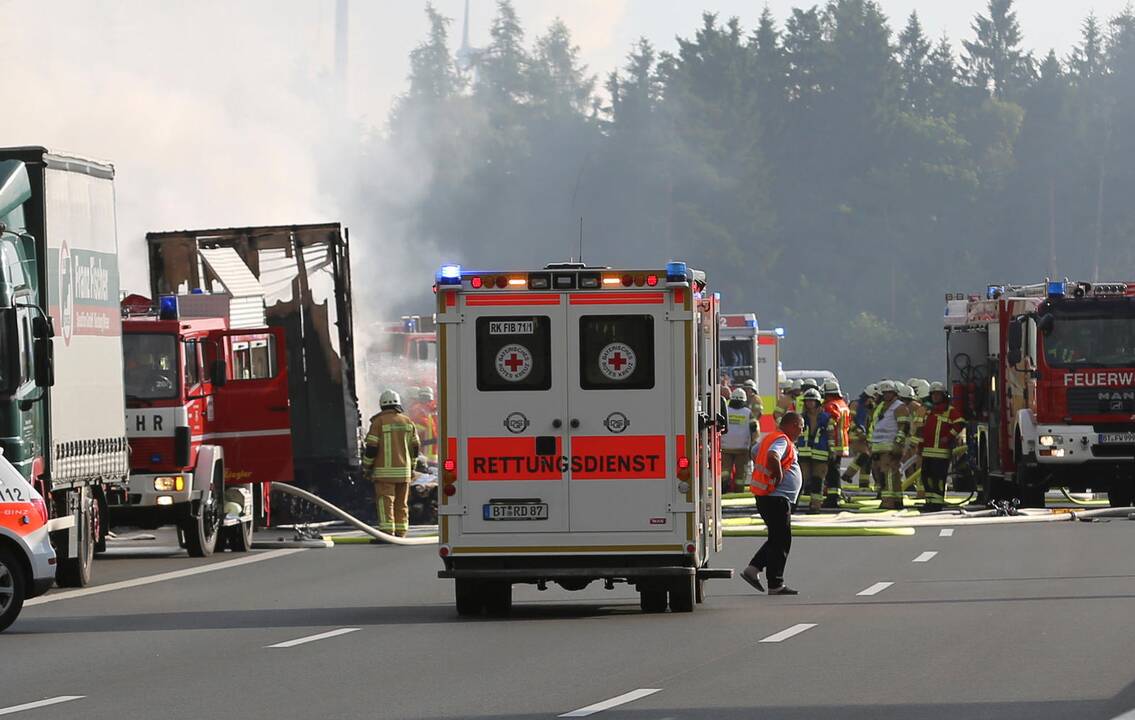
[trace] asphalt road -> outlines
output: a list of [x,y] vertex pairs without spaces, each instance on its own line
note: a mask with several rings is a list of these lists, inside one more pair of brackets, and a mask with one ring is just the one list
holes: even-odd
[[[690,615],[643,615],[630,588],[604,591],[598,584],[578,593],[518,587],[510,619],[458,620],[452,606],[452,583],[435,578],[440,565],[433,547],[344,546],[319,550],[275,550],[190,561],[160,533],[154,542],[121,543],[96,565],[97,586],[74,595],[56,591],[32,605],[0,640],[0,714],[21,718],[429,718],[551,718],[564,715],[657,720],[684,718],[1075,718],[1112,720],[1135,710],[1135,521],[963,527],[944,537],[939,528],[921,529],[911,538],[797,538],[787,578],[802,594],[794,599],[757,596],[742,580],[714,581],[707,602]],[[759,539],[730,539],[716,566],[743,567]]]

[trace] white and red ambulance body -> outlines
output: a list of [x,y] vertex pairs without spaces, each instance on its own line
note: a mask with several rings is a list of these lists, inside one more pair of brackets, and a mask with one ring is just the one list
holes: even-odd
[[57,559],[48,533],[73,525],[73,518],[68,517],[49,519],[45,500],[0,453],[0,632],[13,623],[22,609],[24,601],[47,592],[55,580]]
[[225,545],[242,552],[250,548],[253,523],[267,524],[269,490],[271,481],[290,481],[294,472],[284,335],[280,328],[230,328],[224,296],[216,295],[163,296],[158,312],[146,310],[145,299],[128,298],[123,328],[125,363],[127,434],[132,452],[128,494],[110,505],[111,522],[151,527],[176,523],[192,556],[211,555],[223,530]]
[[673,262],[664,270],[614,270],[559,263],[534,272],[464,272],[447,265],[437,277],[442,490],[439,494],[440,550],[445,566],[439,577],[455,579],[458,612],[464,614],[508,611],[512,583],[558,584],[573,591],[595,580],[632,582],[639,589],[644,610],[660,610],[691,611],[704,579],[732,574],[707,569],[710,553],[721,549],[720,498],[713,491],[718,469],[717,299],[706,292],[704,275]]

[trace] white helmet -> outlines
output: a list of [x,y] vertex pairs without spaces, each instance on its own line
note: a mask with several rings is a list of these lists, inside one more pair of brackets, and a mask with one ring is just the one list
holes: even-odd
[[417,396],[419,400],[428,401],[434,401],[434,393],[433,388],[426,386],[419,388]]
[[948,391],[944,383],[935,381],[937,382],[929,383],[928,390],[928,394],[939,392],[948,395]]
[[391,389],[387,389],[382,392],[380,396],[379,403],[381,408],[385,409],[389,407],[400,407],[402,403],[400,395],[395,391]]
[[838,381],[834,379],[829,379],[823,385],[823,390],[824,394],[831,394],[842,395],[841,389]]
[[795,391],[801,391],[802,389],[803,381],[798,378],[792,380],[791,383],[790,390]]
[[816,379],[810,378],[804,378],[801,383],[801,390],[814,389],[819,390],[820,385]]
[[813,400],[817,402],[822,402],[822,397],[818,389],[814,388],[809,388],[803,392],[802,397],[805,401],[809,400]]
[[744,390],[740,388],[735,388],[730,395],[730,399],[734,401],[747,401],[747,396]]
[[905,383],[896,383],[899,398],[905,401],[910,401],[915,399],[914,389],[909,385]]
[[880,395],[886,393],[897,393],[898,387],[897,389],[896,383],[890,380],[882,380],[877,385],[877,391]]
[[925,399],[929,396],[930,390],[930,383],[924,379],[913,379],[909,384],[912,388],[916,397],[920,399]]
[[879,394],[878,389],[878,383],[871,383],[866,386],[863,392],[866,396],[870,397],[874,397]]

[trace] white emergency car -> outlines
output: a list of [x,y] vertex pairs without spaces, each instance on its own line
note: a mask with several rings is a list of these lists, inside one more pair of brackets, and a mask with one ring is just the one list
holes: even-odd
[[[45,593],[54,582],[56,569],[56,556],[49,539],[49,531],[52,527],[43,498],[6,459],[0,456],[0,631],[4,630],[16,620],[26,600]],[[63,518],[73,523],[73,518]]]
[[513,583],[533,583],[543,590],[552,581],[569,590],[579,590],[596,580],[634,584],[645,612],[691,612],[708,577],[731,577],[731,571],[708,568],[710,555],[721,549],[720,498],[714,487],[719,471],[718,298],[706,292],[705,274],[674,262],[661,269],[618,270],[557,263],[536,271],[474,272],[447,265],[437,274],[440,485],[439,502],[441,578],[454,578],[458,614],[507,613]]

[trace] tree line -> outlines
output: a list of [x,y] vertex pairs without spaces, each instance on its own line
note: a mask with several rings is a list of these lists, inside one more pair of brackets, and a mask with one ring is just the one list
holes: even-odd
[[1011,0],[991,0],[960,45],[925,28],[916,13],[897,26],[874,0],[834,0],[777,18],[766,8],[752,29],[709,12],[669,53],[640,38],[629,50],[624,65],[599,77],[584,67],[567,25],[557,20],[530,41],[511,0],[498,0],[487,46],[455,56],[450,21],[428,5],[429,34],[411,53],[407,92],[395,103],[384,131],[369,137],[362,157],[395,157],[420,169],[422,188],[412,201],[385,196],[369,198],[428,254],[482,267],[528,267],[580,255],[588,262],[626,266],[656,265],[674,257],[707,270],[728,311],[756,311],[763,325],[786,327],[785,368],[831,368],[855,389],[884,375],[942,377],[942,320],[944,292],[981,292],[987,283],[1037,282],[1046,277],[1135,280],[1135,13],[1084,18],[1080,40],[1067,56],[1028,50]]

